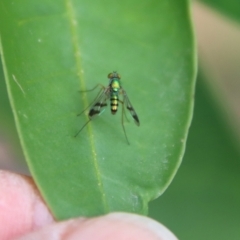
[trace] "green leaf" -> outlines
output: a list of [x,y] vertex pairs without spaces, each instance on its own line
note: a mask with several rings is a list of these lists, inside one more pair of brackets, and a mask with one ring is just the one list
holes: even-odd
[[221,13],[225,14],[233,19],[237,21],[240,21],[240,1],[238,0],[198,0],[201,2],[205,3],[221,12]]
[[[9,95],[23,149],[32,174],[46,201],[56,217],[62,219],[80,215],[91,216],[114,211],[125,211],[146,214],[149,201],[159,196],[167,188],[179,166],[183,155],[192,113],[195,72],[195,47],[189,13],[188,1],[109,1],[100,2],[67,0],[63,1],[13,1],[3,0],[0,6],[0,22],[2,54]],[[89,105],[97,95],[97,91],[84,93],[79,91],[93,88],[98,83],[108,86],[107,73],[117,70],[121,74],[123,86],[140,118],[140,127],[136,126],[128,114],[129,122],[124,122],[130,146],[126,141],[121,124],[122,114],[121,107],[115,116],[111,116],[109,106],[104,113],[90,122],[76,138],[74,136],[87,120],[87,113],[77,117],[76,115]]]

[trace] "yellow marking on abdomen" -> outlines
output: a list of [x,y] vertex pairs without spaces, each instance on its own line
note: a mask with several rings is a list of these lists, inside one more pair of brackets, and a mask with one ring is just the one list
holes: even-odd
[[117,110],[118,105],[117,96],[112,96],[111,103],[111,109],[113,110]]

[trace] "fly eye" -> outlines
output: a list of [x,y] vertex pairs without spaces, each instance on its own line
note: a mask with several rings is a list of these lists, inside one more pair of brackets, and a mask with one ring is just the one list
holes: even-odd
[[112,72],[111,74],[110,72],[108,75],[108,78],[112,78],[113,76]]
[[118,73],[117,76],[120,80],[121,78],[121,77]]

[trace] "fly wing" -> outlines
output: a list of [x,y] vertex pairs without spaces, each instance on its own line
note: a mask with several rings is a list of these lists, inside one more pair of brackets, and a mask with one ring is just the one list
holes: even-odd
[[89,111],[89,112],[88,116],[89,114],[90,119],[97,115],[99,115],[107,105],[106,101],[109,99],[110,95],[109,89],[107,88],[102,91],[94,102],[92,106]]
[[125,91],[123,93],[124,97],[124,101],[123,99],[124,104],[126,104],[126,108],[130,111],[130,113],[132,116],[137,126],[138,125],[139,127],[140,123],[138,116],[129,100],[129,99]]

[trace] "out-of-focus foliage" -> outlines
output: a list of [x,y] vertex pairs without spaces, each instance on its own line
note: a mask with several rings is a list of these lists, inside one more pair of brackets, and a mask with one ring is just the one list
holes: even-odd
[[240,21],[240,1],[238,0],[199,0],[199,1],[207,4],[213,8],[214,9],[215,9],[237,21]]
[[210,239],[214,240],[221,239],[239,240],[240,230],[239,226],[240,220],[240,193],[239,189],[240,179],[240,151],[236,148],[235,140],[224,120],[217,104],[212,97],[201,76],[199,76],[196,91],[196,98],[193,122],[190,131],[186,150],[182,165],[171,186],[163,196],[150,204],[150,216],[158,220],[167,226],[181,239],[189,240],[193,239],[195,240]]

